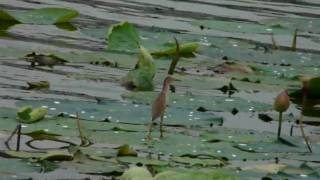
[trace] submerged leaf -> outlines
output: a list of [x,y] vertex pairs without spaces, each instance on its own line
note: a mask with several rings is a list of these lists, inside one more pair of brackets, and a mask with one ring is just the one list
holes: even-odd
[[30,114],[32,111],[32,107],[30,106],[25,106],[20,109],[19,110],[17,113],[18,118],[21,120],[26,120],[30,119]]
[[135,28],[131,23],[125,21],[111,26],[108,31],[107,37],[108,39],[108,49],[112,50],[125,51],[133,51],[139,48],[140,40],[138,32]]

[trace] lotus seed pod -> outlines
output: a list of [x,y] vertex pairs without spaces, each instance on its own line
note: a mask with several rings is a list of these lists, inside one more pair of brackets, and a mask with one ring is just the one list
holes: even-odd
[[289,107],[290,103],[288,93],[285,89],[285,91],[283,91],[276,97],[273,108],[274,108],[275,111],[280,112],[281,112],[281,113],[286,111]]

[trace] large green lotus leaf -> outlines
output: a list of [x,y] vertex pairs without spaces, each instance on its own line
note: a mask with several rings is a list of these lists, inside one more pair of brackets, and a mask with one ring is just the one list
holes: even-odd
[[159,160],[155,159],[152,159],[140,157],[118,157],[117,160],[123,163],[136,164],[150,165],[160,166],[164,166],[168,165],[168,161]]
[[123,22],[110,26],[109,28],[107,36],[108,40],[108,49],[112,50],[125,51],[136,51],[140,44],[140,39],[138,31],[135,28],[132,23],[126,22]]
[[157,180],[169,180],[167,179],[174,180],[205,180],[209,179],[222,180],[234,180],[239,179],[238,177],[232,174],[225,172],[222,170],[213,170],[215,171],[207,172],[193,172],[189,171],[185,172],[176,172],[172,171],[164,172],[157,174],[154,179]]
[[20,151],[6,150],[8,151],[3,151],[1,152],[1,156],[6,157],[14,158],[25,159],[36,158],[40,158],[46,154],[44,153],[38,152],[34,152]]
[[287,17],[278,17],[276,18],[266,19],[259,22],[270,27],[290,29],[293,30],[297,28],[300,31],[310,32],[315,33],[319,33],[320,22],[319,19],[315,18],[307,18],[301,17],[297,18]]
[[[103,121],[105,120],[113,122],[120,122],[145,124],[150,122],[151,114],[150,116],[151,107],[149,106],[116,101],[104,100],[98,104],[93,102],[79,101],[59,101],[59,104],[55,104],[54,100],[43,100],[41,101],[21,101],[17,103],[20,106],[26,105],[41,106],[47,106],[49,109],[54,107],[55,111],[49,110],[48,114],[54,116],[58,115],[62,112],[65,112],[65,116],[75,116],[76,112],[80,112],[80,118],[94,121]],[[202,112],[198,112],[194,110],[183,109],[175,106],[167,108],[166,115],[164,122],[166,124],[189,126],[196,125],[201,126],[208,126],[211,124],[222,124],[223,121],[221,117],[216,116],[210,113]],[[98,123],[89,123],[83,122],[85,129],[92,129],[96,127],[96,129],[109,130],[115,128],[114,130],[121,131],[143,131],[143,126],[133,126],[118,124],[120,125],[114,124],[112,126],[102,125]],[[51,127],[45,127],[45,121],[42,128],[52,130],[56,129],[56,132],[60,134],[61,130],[55,128],[67,127],[66,128],[74,127],[76,121],[62,121],[58,124]],[[43,122],[41,121],[36,123],[38,124]],[[147,93],[144,95],[148,95],[151,93]],[[125,107],[126,111],[122,111]]]
[[219,167],[224,165],[224,162],[220,160],[216,159],[201,159],[197,158],[183,157],[171,157],[170,159],[175,162],[189,165],[194,166],[201,166],[205,167],[212,166],[217,166]]
[[[13,11],[7,12],[11,17],[9,20],[13,20],[17,21],[21,23],[32,24],[56,24],[68,22],[75,17],[79,15],[79,14],[76,10],[61,8],[44,8],[40,9],[37,9],[25,11]],[[8,20],[8,18],[8,16],[1,16],[4,18]]]
[[124,170],[124,167],[116,163],[103,161],[99,161],[87,159],[84,159],[86,160],[80,162],[72,161],[65,161],[60,163],[60,167],[63,168],[69,168],[76,169],[78,173],[85,174],[103,175],[106,176],[117,176],[121,175]]
[[261,25],[262,24],[247,23],[234,21],[230,21],[210,20],[199,20],[201,21],[196,21],[192,22],[193,25],[202,26],[206,28],[223,31],[229,32],[246,33],[247,33],[267,34],[272,32],[276,34],[288,34],[292,32],[292,29],[288,29],[284,27],[271,26]]
[[25,160],[15,159],[8,159],[0,157],[0,173],[1,179],[11,180],[18,179],[30,179],[31,177],[30,173],[36,172],[40,172],[41,168],[41,167],[31,163]]
[[[175,94],[171,93],[169,96],[170,100],[169,106],[180,108],[195,110],[200,107],[204,107],[207,109],[215,111],[230,111],[234,108],[236,108],[240,111],[249,111],[249,109],[253,109],[258,111],[265,110],[271,110],[271,105],[258,102],[254,102],[236,97],[235,98],[231,98],[219,96],[196,95],[188,94]],[[151,104],[156,97],[157,92],[129,92],[131,93],[124,94],[122,98],[128,99],[137,103],[147,104]]]

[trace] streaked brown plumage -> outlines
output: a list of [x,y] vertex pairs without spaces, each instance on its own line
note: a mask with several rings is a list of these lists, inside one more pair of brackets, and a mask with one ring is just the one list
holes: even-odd
[[163,136],[163,118],[166,108],[167,104],[167,100],[169,89],[170,83],[172,79],[169,75],[168,77],[166,77],[163,83],[163,86],[162,90],[158,96],[155,100],[152,105],[152,113],[151,111],[152,118],[149,127],[148,136],[147,134],[147,139],[151,140],[151,133],[153,125],[153,121],[160,117],[160,138],[164,137]]

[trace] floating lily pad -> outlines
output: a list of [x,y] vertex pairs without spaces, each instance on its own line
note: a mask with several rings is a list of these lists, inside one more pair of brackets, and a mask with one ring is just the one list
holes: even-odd
[[2,10],[0,14],[0,19],[6,20],[9,21],[14,21],[22,23],[31,24],[56,24],[68,22],[75,17],[79,15],[79,14],[76,10],[61,8],[43,8],[41,9],[37,9],[25,11],[4,11]]

